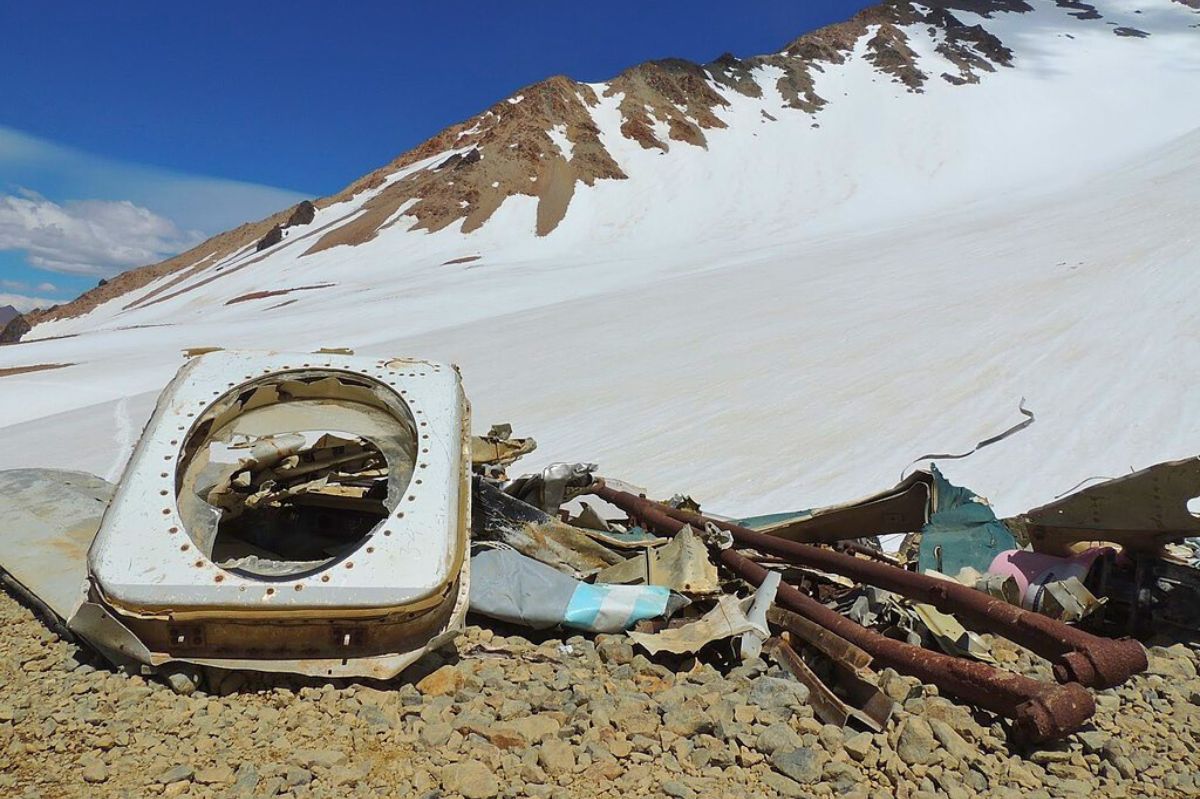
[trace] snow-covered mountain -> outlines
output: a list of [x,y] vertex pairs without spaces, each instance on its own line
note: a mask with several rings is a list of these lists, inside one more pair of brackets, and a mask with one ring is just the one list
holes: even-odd
[[776,54],[697,65],[679,61],[648,62],[598,85],[557,77],[526,88],[329,197],[235,229],[165,263],[128,273],[45,316],[21,345],[0,348],[0,369],[55,363],[70,367],[0,376],[0,467],[56,464],[116,476],[159,390],[178,366],[183,347],[354,348],[360,353],[417,355],[460,363],[480,428],[505,419],[543,444],[529,466],[560,459],[599,460],[606,471],[666,492],[685,490],[729,513],[812,506],[851,497],[893,483],[909,460],[925,452],[957,452],[1021,419],[1016,406],[1024,396],[1037,421],[1023,432],[945,469],[1012,512],[1048,500],[1083,479],[1200,451],[1200,414],[1190,415],[1188,366],[1200,358],[1200,0],[950,0],[882,3],[839,25],[801,36]]

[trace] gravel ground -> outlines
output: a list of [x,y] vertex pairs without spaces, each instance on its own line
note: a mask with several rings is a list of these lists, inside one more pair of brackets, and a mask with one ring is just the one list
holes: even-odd
[[[1196,655],[1184,645],[1151,649],[1151,669],[1118,690],[1100,692],[1094,727],[1054,747],[1028,752],[1011,750],[996,719],[939,696],[935,688],[884,670],[880,686],[903,705],[884,734],[874,734],[820,724],[804,701],[806,689],[759,660],[723,672],[693,661],[674,671],[636,654],[620,636],[531,641],[472,626],[454,647],[419,664],[416,683],[377,684],[320,682],[237,673],[211,673],[204,691],[181,697],[159,682],[113,672],[49,631],[27,608],[0,592],[0,624],[7,635],[0,661],[0,797],[346,797],[706,797],[947,797],[1200,796],[1200,691]],[[1003,641],[992,641],[998,658],[1008,667],[1048,679],[1047,666]]]

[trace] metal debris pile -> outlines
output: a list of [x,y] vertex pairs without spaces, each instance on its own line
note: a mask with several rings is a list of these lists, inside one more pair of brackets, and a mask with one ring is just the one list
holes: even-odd
[[[1186,506],[1200,490],[1200,458],[1165,464],[1090,487],[1013,519],[998,520],[984,499],[949,483],[935,468],[916,472],[888,491],[840,506],[740,520],[711,515],[687,495],[654,502],[636,488],[598,475],[596,464],[553,464],[540,473],[508,479],[506,469],[535,446],[531,438],[513,439],[507,425],[475,440],[472,612],[537,629],[558,626],[593,632],[627,631],[633,643],[656,658],[696,657],[733,663],[767,654],[808,687],[815,713],[827,723],[880,731],[892,712],[892,703],[879,689],[874,669],[889,667],[938,687],[942,692],[1010,720],[1013,742],[1031,744],[1059,739],[1085,726],[1097,707],[1091,691],[1116,687],[1147,668],[1147,653],[1137,639],[1161,634],[1193,638],[1200,620],[1200,575],[1188,539],[1200,535],[1200,521]],[[1039,681],[999,668],[980,632],[1006,638],[1051,662],[1055,683]],[[879,537],[903,538],[895,555],[882,552]]]
[[[814,713],[827,724],[881,732],[895,710],[876,673],[891,669],[1009,721],[1012,741],[1032,744],[1060,739],[1086,725],[1097,709],[1092,692],[1119,686],[1149,665],[1140,638],[1195,639],[1200,626],[1200,517],[1189,505],[1200,492],[1200,458],[1168,463],[1087,487],[1012,519],[998,519],[984,499],[949,482],[932,466],[875,495],[837,506],[744,519],[718,517],[684,494],[657,502],[633,486],[599,475],[597,465],[554,463],[537,473],[510,478],[508,469],[537,446],[504,424],[472,438],[468,405],[456,367],[416,360],[362,358],[341,350],[302,354],[210,351],[196,350],[165,391],[118,486],[86,473],[33,469],[0,472],[0,583],[41,613],[52,627],[126,671],[163,677],[180,693],[195,690],[201,669],[292,673],[315,678],[392,678],[462,632],[468,610],[499,625],[622,634],[655,661],[682,669],[699,659],[722,669],[768,656],[806,687]],[[1001,669],[983,633],[1004,637],[1051,663],[1053,683]]]

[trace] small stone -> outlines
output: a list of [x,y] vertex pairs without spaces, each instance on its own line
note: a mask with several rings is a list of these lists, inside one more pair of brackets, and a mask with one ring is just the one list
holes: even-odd
[[929,719],[929,724],[936,739],[951,756],[959,760],[971,761],[978,757],[978,751],[973,747],[948,724],[940,719]]
[[694,799],[697,795],[695,791],[683,782],[678,780],[669,780],[664,782],[660,786],[664,794],[675,799]]
[[545,714],[536,714],[512,720],[506,726],[529,742],[536,742],[557,734],[561,727],[560,722],[552,716]]
[[552,776],[569,773],[574,770],[576,763],[575,754],[570,745],[559,739],[553,738],[543,743],[538,752],[538,762],[545,771]]
[[318,767],[323,768],[328,768],[345,763],[348,758],[344,752],[337,750],[324,750],[300,749],[295,752],[291,758],[292,762],[304,768]]
[[209,785],[221,785],[232,784],[235,780],[235,773],[228,765],[219,765],[201,769],[195,772],[194,781],[200,784]]
[[454,694],[465,685],[465,677],[457,667],[452,665],[444,665],[417,682],[416,687],[423,696],[434,697]]
[[806,686],[793,680],[774,677],[760,677],[754,682],[749,695],[751,702],[761,708],[791,710],[807,703],[809,692]]
[[930,725],[925,719],[919,716],[910,716],[903,723],[895,748],[897,754],[907,765],[925,764],[931,761],[937,745],[937,741]]
[[510,726],[489,727],[482,732],[485,738],[496,747],[503,750],[516,749],[525,749],[528,745],[526,738]]
[[864,731],[856,734],[846,739],[843,743],[843,748],[851,758],[861,763],[874,748],[874,736],[869,732]]
[[799,738],[789,725],[782,723],[775,723],[765,728],[758,736],[755,742],[755,749],[765,755],[770,756],[781,750],[798,748],[801,744]]
[[194,772],[193,768],[185,764],[181,764],[170,768],[157,776],[157,782],[164,785],[192,779]]
[[762,781],[770,788],[787,799],[808,799],[812,795],[810,790],[806,788],[796,781],[776,772],[766,772],[762,777]]
[[772,766],[779,772],[801,784],[809,784],[819,779],[822,773],[823,763],[819,754],[809,747],[802,746],[796,748],[778,751],[771,756],[770,761]]
[[89,783],[103,783],[109,778],[108,770],[105,764],[101,761],[97,759],[89,762],[83,767],[81,774],[83,779]]
[[460,794],[468,799],[488,799],[499,794],[499,785],[495,776],[489,768],[479,761],[471,760],[445,766],[441,773],[442,787],[448,792]]
[[444,746],[448,741],[454,730],[453,726],[448,723],[439,722],[439,723],[426,724],[419,735],[419,739],[426,747],[437,748]]
[[712,719],[703,711],[699,708],[691,705],[684,705],[665,714],[662,725],[671,732],[682,737],[691,737],[703,733],[711,732],[713,728]]
[[596,653],[602,662],[612,665],[621,665],[630,663],[634,656],[634,650],[628,641],[618,635],[600,636],[596,643]]
[[1101,752],[1110,739],[1110,735],[1101,731],[1094,730],[1078,733],[1076,736],[1082,745],[1085,753],[1091,754]]

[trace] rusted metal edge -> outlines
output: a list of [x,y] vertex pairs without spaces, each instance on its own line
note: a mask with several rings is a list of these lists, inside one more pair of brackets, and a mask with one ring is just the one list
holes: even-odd
[[[1081,728],[1095,714],[1095,704],[1091,695],[1082,685],[1072,682],[1061,685],[1047,684],[977,662],[959,659],[888,638],[865,628],[831,610],[791,585],[782,582],[777,595],[777,602],[842,637],[869,653],[875,662],[933,684],[965,701],[1011,719],[1013,723],[1012,736],[1017,743],[1037,743],[1059,739]],[[616,491],[599,484],[592,489],[599,496],[665,534],[675,534],[685,523],[663,512],[663,506],[625,492]],[[756,587],[764,580],[768,571],[730,547],[719,551],[722,564]]]
[[764,643],[764,649],[797,679],[809,689],[809,701],[818,717],[826,723],[844,727],[851,718],[871,731],[878,732],[883,730],[892,713],[893,703],[884,696],[886,703],[880,703],[869,698],[862,710],[845,702],[810,669],[800,656],[789,644],[778,638],[772,638]]
[[1101,689],[1115,687],[1149,667],[1145,648],[1137,640],[1103,638],[1008,603],[961,584],[852,556],[763,534],[726,521],[716,520],[642,499],[673,520],[701,527],[709,523],[729,532],[739,544],[790,560],[797,564],[838,574],[932,605],[940,611],[953,614],[968,627],[1003,636],[1051,661],[1055,678],[1062,683],[1074,682]]

